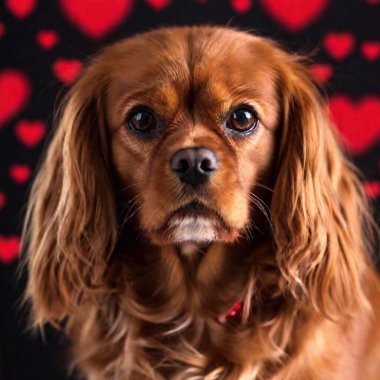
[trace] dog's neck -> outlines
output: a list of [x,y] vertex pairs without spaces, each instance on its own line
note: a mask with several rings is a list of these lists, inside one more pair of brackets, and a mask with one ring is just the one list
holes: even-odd
[[[234,243],[213,242],[209,243],[201,242],[186,242],[162,246],[155,245],[135,231],[128,231],[118,242],[119,247],[116,251],[125,253],[119,255],[120,264],[116,265],[119,269],[126,268],[130,278],[134,278],[136,273],[148,280],[141,283],[141,294],[157,294],[156,285],[160,283],[160,288],[166,295],[173,294],[187,293],[183,305],[184,309],[200,312],[208,315],[207,308],[215,309],[215,314],[226,313],[231,309],[236,302],[244,299],[248,284],[253,272],[257,272],[256,267],[261,267],[260,262],[265,261],[267,268],[269,260],[273,259],[271,241],[259,236],[253,241],[242,239]],[[141,296],[140,299],[143,304],[149,300]],[[168,297],[164,296],[161,300],[157,299],[157,304]],[[139,288],[134,289],[139,293]],[[160,306],[165,307],[164,303]]]
[[198,242],[190,241],[186,241],[178,244],[178,250],[180,254],[185,256],[189,258],[193,258],[198,254],[204,252],[207,248],[209,244],[209,243]]

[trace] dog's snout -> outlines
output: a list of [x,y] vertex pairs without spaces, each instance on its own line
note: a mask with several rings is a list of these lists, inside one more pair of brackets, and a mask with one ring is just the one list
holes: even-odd
[[170,164],[171,169],[175,175],[179,178],[181,182],[188,184],[192,186],[197,186],[207,181],[212,173],[218,169],[218,159],[214,152],[209,149],[200,147],[193,147],[182,149],[176,152],[171,159]]

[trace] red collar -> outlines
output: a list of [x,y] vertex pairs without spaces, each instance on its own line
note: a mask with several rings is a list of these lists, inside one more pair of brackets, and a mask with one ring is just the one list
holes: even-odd
[[235,318],[240,317],[242,312],[243,307],[243,303],[241,300],[237,300],[230,309],[225,315],[227,319],[230,318]]
[[219,315],[217,319],[219,323],[224,324],[228,321],[240,320],[241,318],[242,311],[243,307],[243,301],[239,300],[238,299],[226,313]]

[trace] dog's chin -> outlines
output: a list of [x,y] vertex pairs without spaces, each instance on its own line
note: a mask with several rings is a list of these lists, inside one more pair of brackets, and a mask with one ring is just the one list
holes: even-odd
[[201,205],[192,202],[180,208],[168,216],[164,224],[149,234],[152,241],[157,244],[168,244],[191,245],[204,246],[215,241],[232,242],[239,236],[239,232],[225,222],[222,216],[217,212]]
[[214,220],[200,216],[188,216],[180,219],[175,219],[170,221],[170,227],[172,238],[171,238],[173,243],[193,242],[202,244],[203,243],[210,243],[218,238],[216,222]]

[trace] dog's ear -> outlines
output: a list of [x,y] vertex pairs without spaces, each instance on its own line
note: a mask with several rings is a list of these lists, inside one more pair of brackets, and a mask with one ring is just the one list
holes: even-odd
[[59,320],[102,289],[108,259],[114,248],[117,232],[117,220],[112,182],[106,123],[102,102],[101,78],[97,78],[96,71],[90,67],[80,80],[75,84],[68,94],[63,106],[59,123],[32,187],[24,225],[22,241],[29,275],[26,296],[32,302],[36,323]]
[[282,103],[282,122],[279,140],[279,151],[277,175],[272,203],[272,210],[274,234],[277,250],[277,260],[292,295],[298,299],[302,298],[318,311],[333,318],[343,313],[352,313],[358,306],[366,304],[362,287],[361,278],[366,266],[366,255],[367,247],[363,239],[363,229],[368,217],[367,206],[360,182],[354,168],[344,156],[338,142],[325,105],[305,66],[293,57],[287,56],[283,63],[280,83]]

